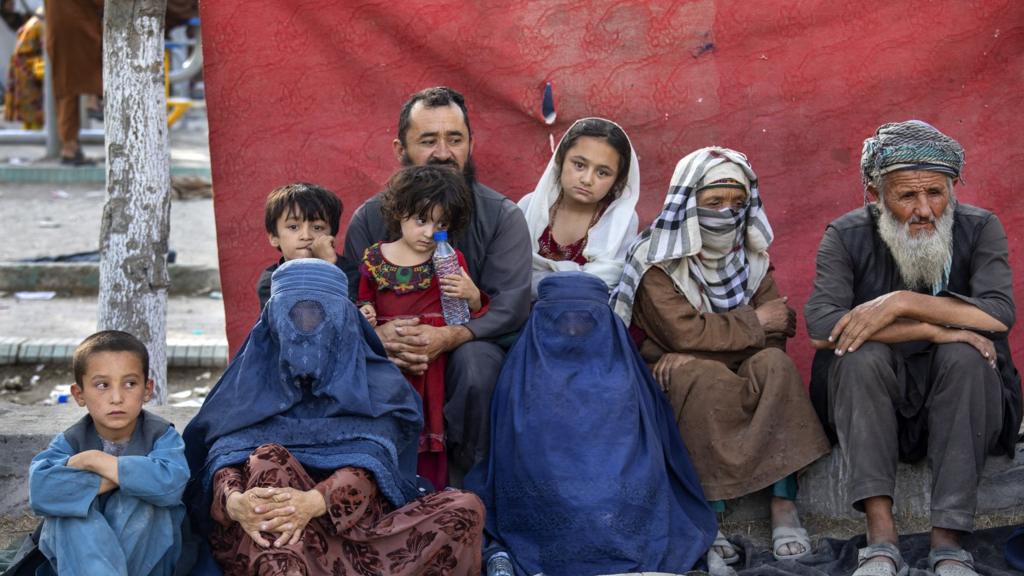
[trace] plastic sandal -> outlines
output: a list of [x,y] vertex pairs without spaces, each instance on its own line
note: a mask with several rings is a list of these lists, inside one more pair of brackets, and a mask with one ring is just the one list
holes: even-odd
[[[909,567],[905,564],[897,547],[890,543],[878,543],[858,550],[858,567],[851,576],[904,576],[909,573]],[[883,557],[890,559],[895,565],[885,562],[869,562],[872,558]]]
[[712,548],[717,547],[731,549],[734,553],[729,556],[723,556],[719,555],[725,565],[731,565],[737,563],[740,559],[739,553],[735,546],[727,539],[723,533],[719,529],[712,544]]
[[[772,529],[772,549],[773,557],[777,560],[797,560],[811,554],[811,544],[809,536],[804,528],[780,527]],[[798,544],[803,546],[803,552],[792,554],[780,554],[779,550],[789,544]]]
[[[974,563],[973,556],[968,552],[961,548],[941,548],[933,549],[929,554],[928,561],[932,572],[937,576],[978,576],[978,574],[974,569]],[[938,566],[939,563],[944,561],[954,561]]]

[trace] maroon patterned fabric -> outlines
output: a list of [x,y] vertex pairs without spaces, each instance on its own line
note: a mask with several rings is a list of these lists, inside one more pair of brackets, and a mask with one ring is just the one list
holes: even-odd
[[578,264],[583,265],[587,263],[587,260],[583,253],[587,243],[588,235],[573,243],[564,246],[557,243],[552,236],[550,225],[544,229],[538,240],[538,255],[554,261],[572,261]]
[[[381,574],[455,576],[480,574],[484,513],[481,501],[470,493],[454,490],[432,493],[394,511],[379,493],[369,472],[356,468],[343,468],[316,482],[283,446],[270,444],[257,448],[243,466],[221,468],[214,477],[215,490],[211,511],[215,524],[210,543],[214,556],[227,576],[332,575],[377,576]],[[227,495],[257,487],[290,487],[300,490],[318,490],[327,502],[328,513],[309,522],[299,543],[278,548],[261,548],[227,515]],[[263,537],[273,542],[275,535],[264,533]]]

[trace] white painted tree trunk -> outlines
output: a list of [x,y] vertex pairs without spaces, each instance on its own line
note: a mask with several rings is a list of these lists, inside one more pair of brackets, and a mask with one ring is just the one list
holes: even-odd
[[166,262],[169,228],[170,196],[170,168],[163,73],[163,34],[166,0],[107,0],[104,7],[103,67],[107,197],[100,233],[101,253],[98,329],[117,329],[133,333],[147,346],[150,356],[150,375],[156,382],[155,402],[166,403],[166,312],[169,275]]

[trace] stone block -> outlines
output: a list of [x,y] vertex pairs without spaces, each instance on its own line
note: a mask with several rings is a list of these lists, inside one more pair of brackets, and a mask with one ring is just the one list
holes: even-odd
[[[832,517],[861,518],[860,514],[853,510],[848,501],[846,486],[848,472],[838,447],[831,454],[812,465],[800,478],[799,509],[803,513]],[[1019,489],[1024,483],[1024,443],[1016,446],[1016,456],[1013,460],[1005,456],[991,456],[987,459],[978,490],[978,514],[1012,514],[1024,507],[1024,491]],[[897,471],[897,479],[894,498],[897,515],[914,518],[927,518],[930,514],[931,473],[926,461],[913,464],[899,463]]]
[[187,347],[185,362],[184,366],[191,367],[196,367],[200,366],[200,360],[202,349],[202,345],[190,344]]
[[41,345],[35,341],[29,341],[20,347],[18,357],[19,363],[34,363],[40,361]]
[[[0,262],[0,290],[9,292],[24,291],[41,291],[52,290],[64,294],[97,294],[99,285],[99,264],[94,262],[76,263],[59,262],[55,263],[21,262]],[[203,294],[220,289],[220,277],[217,267],[171,264],[167,267],[171,282],[168,293],[175,295],[186,295]]]
[[[834,447],[832,453],[811,465],[799,477],[798,509],[801,515],[825,518],[841,518],[862,519],[863,515],[855,511],[849,503],[846,486],[847,470],[838,447]],[[1024,467],[1024,444],[1017,444],[1015,459],[1004,456],[991,456],[987,459],[978,490],[978,515],[993,515],[1006,516],[1018,514],[1024,507]],[[895,513],[902,518],[927,519],[930,514],[931,473],[926,461],[913,464],[899,463],[897,470],[897,481],[895,489]],[[728,502],[725,518],[731,521],[764,520],[769,518],[769,495],[766,490]]]
[[19,347],[28,339],[19,337],[0,337],[0,365],[7,365],[16,364],[18,359]]

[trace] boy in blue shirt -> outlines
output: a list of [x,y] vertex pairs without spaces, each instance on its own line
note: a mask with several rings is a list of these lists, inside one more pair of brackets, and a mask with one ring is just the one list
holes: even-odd
[[37,574],[84,575],[171,575],[181,550],[181,527],[185,512],[181,500],[189,475],[182,438],[169,422],[142,409],[142,404],[152,396],[154,383],[148,376],[149,358],[145,346],[132,335],[118,331],[101,331],[85,339],[74,352],[73,367],[76,382],[70,389],[78,405],[88,408],[88,414],[58,436],[31,463],[29,477],[30,504],[35,514],[45,517],[38,546],[49,562]]

